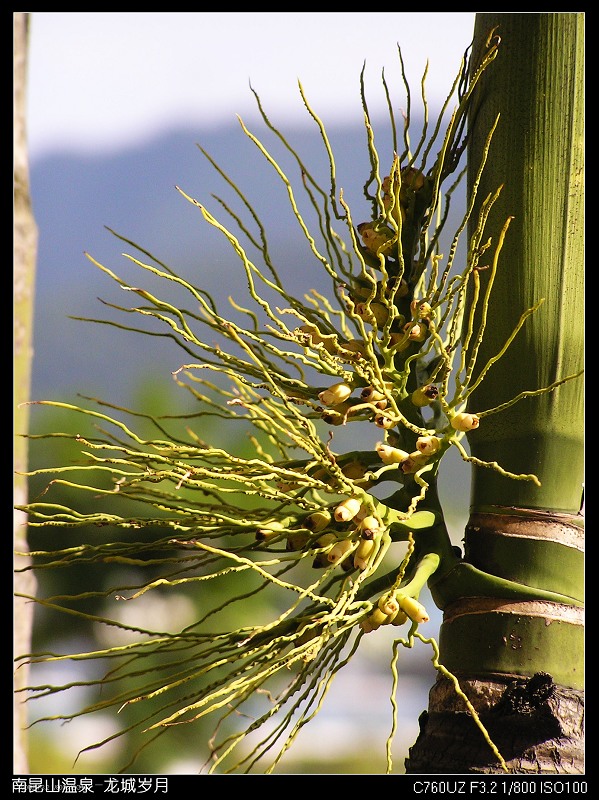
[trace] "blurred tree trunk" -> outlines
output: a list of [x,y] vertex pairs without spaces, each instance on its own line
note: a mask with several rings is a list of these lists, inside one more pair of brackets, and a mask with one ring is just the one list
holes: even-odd
[[[25,12],[14,12],[14,216],[14,396],[15,410],[14,425],[16,437],[14,447],[14,466],[17,473],[27,470],[28,458],[27,440],[20,435],[28,431],[29,417],[27,406],[19,408],[19,404],[29,400],[32,353],[32,339],[37,231],[30,202],[28,157],[26,127],[26,97],[29,15]],[[27,734],[27,714],[23,695],[14,694],[14,756],[13,769],[15,774],[28,774]],[[33,606],[17,598],[14,607],[14,653],[30,653]],[[18,572],[29,563],[28,555],[17,555],[15,559],[16,570],[14,583],[15,591],[25,594],[35,594],[35,584],[32,572]],[[15,512],[14,525],[14,543],[16,553],[27,554],[26,518],[22,512]],[[15,478],[15,503],[22,506],[27,500],[27,479],[17,474]],[[27,668],[20,668],[15,675],[15,690],[23,687],[27,680]]]
[[[555,594],[556,602],[467,595],[447,600],[443,584],[430,587],[444,614],[439,640],[441,661],[458,679],[512,773],[584,773],[583,750],[583,542],[582,500],[584,427],[583,388],[580,376],[543,395],[527,396],[505,411],[483,418],[478,429],[468,435],[471,455],[516,473],[537,474],[542,484],[508,478],[491,469],[473,466],[470,518],[465,531],[465,560],[484,572]],[[501,350],[524,312],[543,299],[542,306],[529,317],[505,355],[491,369],[469,400],[470,412],[495,408],[521,393],[548,386],[582,370],[584,325],[583,216],[584,125],[583,108],[584,15],[580,13],[488,13],[476,14],[472,64],[493,29],[501,39],[498,58],[482,77],[471,111],[468,151],[468,192],[472,191],[490,129],[500,114],[477,196],[477,208],[502,185],[498,201],[493,206],[485,231],[492,241],[485,264],[489,263],[507,219],[511,218],[493,286],[484,338],[477,363],[478,371]],[[407,773],[497,773],[502,768],[448,678],[440,678],[430,692],[428,711],[421,716],[421,732],[406,761]],[[493,270],[480,271],[481,296]]]

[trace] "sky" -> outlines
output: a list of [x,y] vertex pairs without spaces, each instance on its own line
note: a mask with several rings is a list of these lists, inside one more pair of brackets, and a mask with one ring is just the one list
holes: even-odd
[[374,87],[368,99],[371,116],[385,107],[380,78],[383,70],[392,86],[400,86],[399,45],[408,82],[417,95],[427,63],[426,94],[431,108],[439,108],[447,95],[473,33],[475,12],[31,12],[28,70],[27,121],[30,156],[33,160],[58,150],[107,151],[147,139],[172,128],[192,125],[204,128],[232,123],[239,114],[247,124],[256,118],[256,103],[249,85],[259,94],[266,107],[288,122],[311,124],[299,93],[298,80],[313,108],[326,125],[362,119],[359,90],[360,74],[366,64],[365,83]]

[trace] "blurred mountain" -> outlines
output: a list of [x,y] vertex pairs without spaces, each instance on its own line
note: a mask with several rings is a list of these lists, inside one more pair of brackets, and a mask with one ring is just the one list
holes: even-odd
[[[203,132],[179,130],[122,151],[92,155],[56,152],[31,164],[31,192],[39,234],[32,398],[40,399],[70,391],[98,391],[121,394],[134,376],[163,368],[167,377],[183,356],[182,351],[154,337],[150,347],[146,337],[120,332],[111,327],[70,320],[68,315],[117,318],[98,301],[99,296],[129,306],[133,298],[115,290],[115,284],[85,257],[84,251],[118,274],[132,274],[131,264],[122,258],[123,251],[139,257],[133,248],[116,239],[105,226],[140,245],[179,274],[189,276],[223,305],[231,293],[244,304],[248,289],[241,263],[224,236],[204,221],[200,212],[179,193],[176,186],[206,205],[235,234],[235,224],[210,194],[224,192],[233,199],[235,211],[255,230],[250,214],[196,145],[200,145],[228,173],[261,216],[271,246],[281,255],[277,267],[286,283],[301,294],[314,287],[324,288],[322,269],[310,251],[290,211],[286,188],[253,142],[237,127]],[[346,181],[338,183],[348,200],[359,197],[370,170],[363,128],[336,130],[331,133],[339,175],[345,174]],[[296,130],[287,137],[323,188],[328,191],[330,170],[319,131]],[[276,137],[270,133],[268,147],[281,159],[297,194],[301,193],[301,170]],[[369,218],[369,207],[361,197],[362,209],[356,222]]]

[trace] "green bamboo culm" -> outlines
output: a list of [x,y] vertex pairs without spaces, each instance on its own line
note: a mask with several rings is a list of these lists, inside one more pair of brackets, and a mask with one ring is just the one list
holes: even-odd
[[[510,346],[509,353],[492,366],[493,379],[484,379],[470,397],[469,410],[494,408],[522,393],[548,386],[582,370],[584,353],[583,190],[584,146],[584,15],[580,13],[492,13],[477,13],[474,42],[483,47],[491,30],[501,38],[501,48],[493,70],[482,77],[470,116],[469,167],[469,195],[478,176],[477,170],[489,130],[499,115],[487,166],[480,179],[477,204],[502,185],[501,193],[492,210],[486,229],[495,242],[507,218],[512,217],[504,242],[489,307],[487,325],[477,361],[481,367],[499,351],[516,326],[522,313],[542,300],[540,308],[528,318]],[[542,485],[527,481],[515,482],[490,469],[473,469],[472,508],[484,511],[487,505],[512,506],[577,515],[580,509],[584,467],[583,432],[584,428],[583,387],[580,379],[559,386],[558,390],[525,398],[503,412],[489,416],[469,437],[472,456],[487,461],[497,461],[510,471],[537,474]]]
[[[504,236],[499,265],[480,271],[480,296],[491,280],[493,284],[484,339],[480,344],[477,361],[479,371],[493,364],[469,398],[469,410],[508,407],[481,420],[480,427],[468,434],[473,459],[497,460],[510,470],[536,474],[540,482],[508,480],[496,470],[473,467],[470,516],[465,535],[466,559],[477,568],[501,577],[572,598],[579,608],[559,604],[541,607],[495,607],[475,617],[465,609],[457,621],[444,626],[442,637],[450,665],[457,661],[465,671],[459,626],[469,626],[487,647],[484,664],[475,659],[474,670],[531,676],[542,670],[550,673],[557,684],[580,690],[584,687],[583,659],[584,541],[581,506],[584,471],[583,344],[584,327],[583,180],[584,156],[583,103],[584,15],[553,13],[508,14],[486,13],[476,17],[474,48],[486,45],[489,36],[500,37],[502,45],[491,80],[482,79],[470,113],[469,191],[480,177],[474,167],[486,147],[485,131],[497,121],[485,171],[480,178],[478,199],[502,189],[489,215],[486,230],[494,243]],[[504,359],[491,362],[517,328],[517,332]],[[512,636],[518,645],[516,660],[512,649],[496,644]],[[535,387],[556,385],[556,390],[537,395]],[[521,328],[518,321],[534,307]]]
[[[431,585],[431,592],[444,612],[439,639],[439,661],[456,676],[506,760],[508,772],[523,774],[584,772],[584,540],[582,508],[584,424],[583,393],[584,278],[583,265],[583,99],[584,15],[579,13],[487,13],[476,14],[471,64],[491,41],[500,42],[494,68],[480,77],[469,112],[468,157],[468,196],[475,200],[467,231],[471,242],[476,231],[478,213],[488,207],[484,238],[478,246],[478,268],[469,287],[469,323],[465,328],[466,364],[475,359],[467,411],[479,416],[480,425],[467,433],[472,471],[470,514],[464,537],[464,561]],[[428,714],[406,764],[406,772],[496,772],[491,755],[455,704],[451,681],[439,680],[430,692]],[[491,596],[477,577],[492,574],[508,589]],[[494,461],[513,474],[535,475],[538,480],[513,480],[488,465]],[[539,593],[537,599],[526,599],[523,586]],[[510,580],[520,588],[515,596],[509,593]],[[539,600],[542,592],[555,592],[553,599]]]
[[[496,470],[473,468],[471,512],[465,535],[466,558],[477,567],[498,576],[572,598],[581,606],[584,600],[584,536],[581,510],[584,473],[583,341],[584,331],[583,173],[584,167],[584,16],[577,13],[477,14],[473,47],[484,45],[489,35],[501,37],[502,47],[491,80],[482,80],[470,114],[469,189],[479,179],[474,167],[485,146],[484,131],[499,118],[477,196],[483,198],[502,186],[485,228],[494,242],[505,232],[499,265],[494,276],[491,269],[480,271],[481,295],[488,280],[494,281],[485,333],[478,355],[479,370],[492,361],[528,309],[536,307],[518,331],[505,357],[493,364],[470,398],[470,410],[497,408],[516,396],[523,399],[488,417],[468,436],[473,459],[497,460],[509,469],[538,475],[539,482],[509,481]],[[509,649],[493,647],[491,631],[499,619],[500,634],[524,641],[519,670],[530,677],[540,670],[549,671],[557,684],[581,690],[584,686],[583,658],[584,644],[583,612],[558,604],[550,609],[515,608],[512,614],[498,614],[496,609],[467,623],[481,627],[496,670],[508,674],[515,671]],[[459,638],[458,624],[446,626],[445,643]],[[556,390],[536,395],[534,387],[554,385]],[[532,632],[540,624],[538,642]],[[572,374],[581,377],[561,383]]]

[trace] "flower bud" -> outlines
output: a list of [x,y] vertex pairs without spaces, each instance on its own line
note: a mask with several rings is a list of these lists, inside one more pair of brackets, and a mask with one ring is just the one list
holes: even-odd
[[346,423],[346,414],[334,409],[329,409],[322,412],[321,417],[325,424],[332,426],[340,426]]
[[341,470],[344,475],[352,480],[358,480],[364,477],[366,470],[365,466],[359,461],[355,460],[348,463],[342,466]]
[[357,225],[357,229],[367,250],[375,254],[381,249],[385,250],[391,245],[397,236],[392,229],[373,222],[365,222]]
[[396,615],[391,618],[391,624],[397,626],[401,626],[407,622],[408,618],[407,614],[400,608]]
[[352,541],[349,539],[341,539],[330,549],[327,555],[327,558],[330,563],[337,563],[352,547]]
[[424,455],[432,455],[439,451],[441,443],[441,440],[437,437],[433,435],[419,437],[416,443],[416,446],[419,452]]
[[317,395],[322,403],[327,406],[335,406],[345,401],[351,394],[354,389],[343,382],[339,382],[324,390]]
[[389,309],[384,304],[375,302],[369,303],[358,303],[355,308],[356,313],[363,319],[368,322],[369,321],[375,320],[377,325],[383,325],[387,320],[389,316]]
[[429,384],[418,388],[412,393],[411,400],[414,405],[418,407],[423,407],[429,405],[437,399],[439,395],[439,388],[433,384]]
[[267,541],[274,538],[280,538],[283,531],[283,529],[279,528],[275,529],[265,528],[261,528],[256,531],[256,541],[262,542]]
[[319,510],[308,515],[303,521],[303,526],[309,530],[316,532],[323,530],[331,523],[331,513],[327,510]]
[[413,191],[417,191],[421,189],[425,182],[425,176],[421,171],[414,167],[407,167],[401,171],[401,178],[402,186],[412,189]]
[[353,563],[353,559],[345,558],[340,563],[341,569],[345,572],[352,572],[356,569]]
[[452,426],[455,430],[465,432],[478,428],[480,421],[479,417],[474,414],[463,412],[457,412],[450,420]]
[[384,429],[392,428],[396,425],[396,421],[391,417],[383,413],[377,413],[374,418],[374,422],[377,427]]
[[303,549],[310,540],[309,534],[304,530],[300,530],[296,531],[292,531],[287,535],[286,550],[289,551],[299,551]]
[[367,515],[359,522],[358,531],[363,539],[372,540],[380,528],[380,522],[374,515]]
[[[315,544],[319,548],[329,547],[339,541],[334,533],[330,532],[324,534],[318,538]],[[312,568],[323,568],[329,565],[327,552],[323,552],[321,553],[317,553],[312,563]]]
[[393,617],[399,612],[400,608],[399,603],[396,598],[391,595],[384,595],[379,598],[378,603],[378,607],[383,613],[389,617]]
[[427,333],[427,329],[425,325],[421,323],[410,322],[403,327],[403,331],[407,334],[410,341],[414,341],[421,342],[425,340]]
[[372,539],[366,539],[362,538],[359,542],[354,554],[354,560],[353,558],[354,567],[362,571],[367,567],[369,559],[374,550],[375,544]]
[[[361,399],[366,402],[376,403],[380,401],[386,400],[386,396],[383,392],[371,385],[364,388],[361,392]],[[391,391],[392,387],[392,383],[385,383],[385,389]]]
[[404,474],[411,474],[415,473],[425,465],[428,461],[429,457],[417,450],[409,454],[408,458],[402,462],[401,467]]
[[400,464],[409,457],[409,453],[404,450],[390,446],[383,442],[376,443],[376,450],[382,461],[386,464],[391,464],[396,463]]
[[362,390],[361,395],[361,399],[365,402],[376,402],[385,399],[385,395],[381,392],[376,389],[372,386],[368,386]]
[[408,596],[399,596],[399,603],[401,608],[413,622],[420,623],[424,623],[429,621],[429,616],[424,606],[420,602],[413,598]]
[[368,626],[368,630],[364,630],[367,632],[378,629],[381,625],[385,623],[387,619],[387,615],[377,607],[375,607],[368,616],[363,622]]
[[338,541],[337,536],[332,532],[328,532],[320,536],[316,541],[317,547],[321,548],[326,547],[335,543]]
[[391,332],[389,336],[389,342],[390,346],[396,348],[400,352],[406,349],[410,343],[410,338],[406,333],[402,331],[403,332]]
[[422,319],[429,320],[433,314],[432,309],[429,303],[425,301],[420,301],[415,299],[410,302],[410,308],[412,315],[413,319]]
[[355,497],[349,497],[340,503],[336,508],[334,512],[334,517],[337,522],[345,522],[351,520],[357,515],[361,508],[361,503],[359,499]]
[[409,285],[407,281],[402,277],[400,280],[398,287],[395,293],[395,298],[401,298],[406,296],[409,292]]

